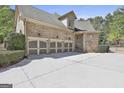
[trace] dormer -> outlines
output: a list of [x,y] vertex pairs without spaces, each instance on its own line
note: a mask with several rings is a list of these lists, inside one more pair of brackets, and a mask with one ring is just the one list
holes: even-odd
[[66,27],[70,29],[74,29],[74,22],[76,18],[77,20],[77,18],[74,12],[72,11],[69,12],[59,17],[59,19]]

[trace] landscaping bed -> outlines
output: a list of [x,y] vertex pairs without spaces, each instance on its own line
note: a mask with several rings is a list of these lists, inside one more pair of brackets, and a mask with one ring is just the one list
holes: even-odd
[[23,50],[17,50],[15,51],[0,51],[0,69],[4,67],[6,67],[14,64],[18,62],[24,58],[24,54],[25,54]]

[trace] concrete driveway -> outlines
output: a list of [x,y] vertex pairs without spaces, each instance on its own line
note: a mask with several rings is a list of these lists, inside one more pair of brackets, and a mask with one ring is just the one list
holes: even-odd
[[54,88],[59,87],[64,88],[69,87],[67,88],[74,87],[93,87],[91,88],[96,87],[123,87],[124,89],[124,54],[114,53],[88,53],[84,54],[74,53],[62,53],[64,54],[59,53],[61,54],[56,54],[37,56],[32,56],[27,59],[25,59],[19,63],[17,64],[2,70],[0,73],[0,83],[6,83],[13,84],[13,87],[39,87],[43,88],[44,87],[49,87],[47,88],[56,87]]

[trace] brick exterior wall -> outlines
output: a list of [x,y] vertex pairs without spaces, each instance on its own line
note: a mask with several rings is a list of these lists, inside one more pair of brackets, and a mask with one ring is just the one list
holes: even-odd
[[75,47],[76,51],[81,52],[96,52],[98,48],[98,44],[99,34],[97,33],[84,33],[76,35],[75,36],[75,45],[76,49]]
[[89,34],[84,34],[84,39],[83,37],[84,41],[83,43],[84,45],[84,52],[96,52],[98,48],[98,46],[99,34],[97,33],[87,33]]
[[34,37],[48,38],[52,39],[56,39],[69,40],[74,40],[74,34],[70,31],[71,32],[64,30],[66,31],[63,30],[50,27],[42,25],[35,24],[30,22],[26,22],[26,32],[27,36]]
[[79,52],[96,52],[98,48],[98,44],[99,34],[97,33],[87,33],[81,34],[74,36],[75,35],[71,32],[64,30],[59,29],[46,26],[37,24],[30,22],[26,22],[26,33],[28,37],[38,37],[45,38],[54,39],[67,40],[71,40],[75,41],[75,50]]

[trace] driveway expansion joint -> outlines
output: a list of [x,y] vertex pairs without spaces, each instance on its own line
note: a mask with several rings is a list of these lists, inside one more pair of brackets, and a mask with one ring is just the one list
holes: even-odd
[[[29,77],[22,67],[21,68],[21,69],[27,78],[29,80],[25,80],[28,81],[29,81],[33,88],[35,88],[34,84],[32,83]],[[26,81],[24,81],[24,82],[25,82]],[[21,83],[20,82],[20,84],[21,84]]]

